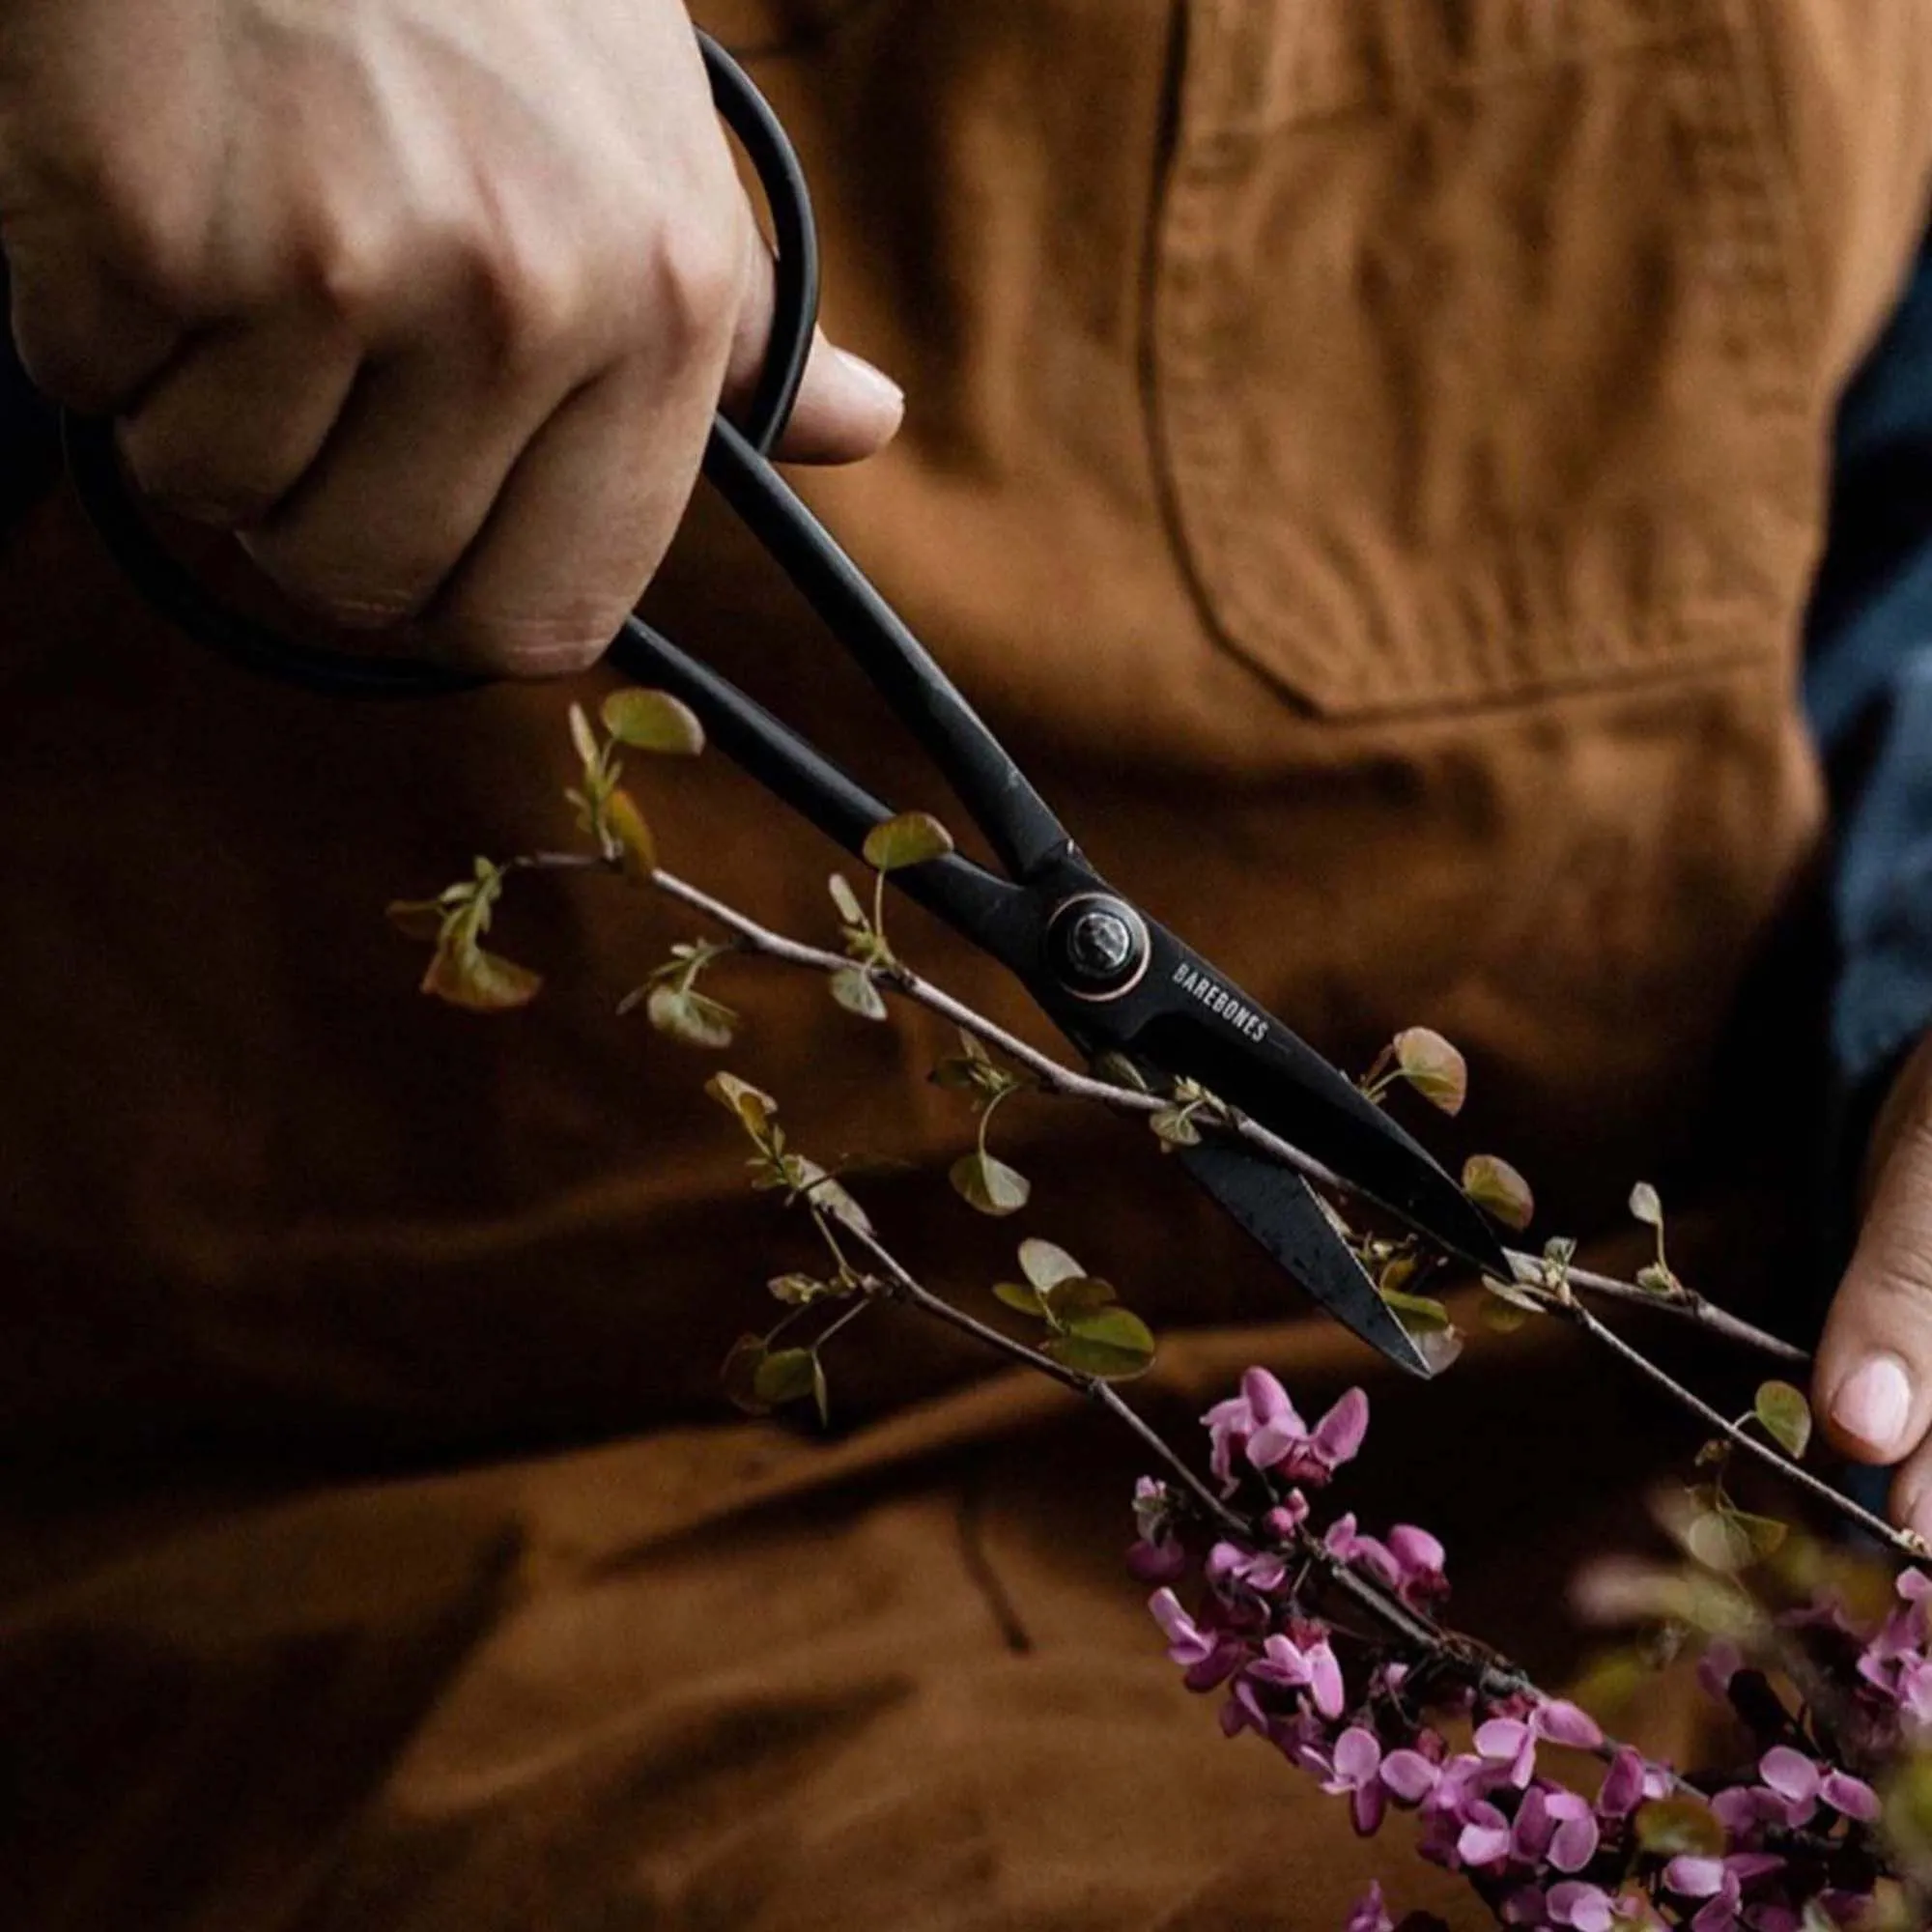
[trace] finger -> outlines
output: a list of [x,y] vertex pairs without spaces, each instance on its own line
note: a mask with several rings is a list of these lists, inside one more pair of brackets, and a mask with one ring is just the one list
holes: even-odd
[[8,237],[12,328],[23,367],[38,387],[54,400],[83,414],[109,416],[122,411],[168,361],[183,339],[183,326],[158,305],[114,276],[101,262],[63,249],[43,251],[30,232]]
[[1898,1461],[1918,1446],[1932,1420],[1932,1125],[1920,1115],[1903,1126],[1879,1179],[1852,1263],[1836,1295],[1819,1350],[1813,1385],[1829,1435],[1843,1452],[1860,1461],[1882,1463]]
[[458,345],[436,343],[365,364],[325,447],[292,493],[242,539],[252,558],[282,589],[343,626],[384,628],[423,611],[475,542],[521,453],[555,405],[566,379],[510,381]]
[[[776,452],[783,461],[838,464],[858,461],[876,453],[894,439],[904,417],[905,394],[892,379],[858,355],[832,343],[818,329],[794,410]],[[740,305],[725,380],[724,408],[735,416],[749,406],[768,356],[775,310],[776,270],[770,251],[753,223],[746,222],[745,294]]]
[[178,514],[230,528],[261,521],[291,492],[322,452],[355,383],[360,351],[353,332],[340,321],[311,310],[226,327],[196,338],[156,379],[120,428],[121,446],[142,491]]
[[546,424],[515,466],[476,544],[423,621],[445,656],[499,675],[543,676],[577,671],[603,655],[663,559],[696,481],[711,418],[717,379],[668,389],[648,364],[628,360],[578,391]]
[[1897,1473],[1891,1486],[1889,1513],[1893,1520],[1916,1531],[1921,1536],[1932,1536],[1932,1439],[1919,1444]]

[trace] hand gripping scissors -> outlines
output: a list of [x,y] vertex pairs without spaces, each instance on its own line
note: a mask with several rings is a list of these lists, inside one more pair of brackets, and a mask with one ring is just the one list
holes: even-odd
[[[893,874],[909,896],[1010,971],[1090,1064],[1115,1056],[1157,1093],[1188,1080],[1261,1125],[1453,1260],[1506,1280],[1512,1273],[1494,1233],[1437,1162],[1346,1076],[1094,869],[1038,793],[915,637],[767,460],[791,414],[812,342],[818,307],[818,245],[808,187],[786,132],[749,77],[710,38],[699,35],[718,111],[750,156],[770,209],[778,262],[773,345],[742,426],[716,418],[703,470],[936,763],[1005,868],[1005,877],[953,853]],[[81,500],[114,557],[161,614],[241,666],[330,695],[366,697],[433,696],[474,688],[482,679],[429,662],[350,655],[296,643],[216,604],[151,530],[124,477],[109,423],[65,420],[68,462]],[[1323,1309],[1396,1364],[1424,1377],[1430,1370],[1304,1176],[1227,1134],[1175,1151],[1184,1168]],[[746,772],[852,854],[894,810],[731,683],[634,616],[611,645],[608,660],[629,677],[672,692],[697,715],[713,742]]]

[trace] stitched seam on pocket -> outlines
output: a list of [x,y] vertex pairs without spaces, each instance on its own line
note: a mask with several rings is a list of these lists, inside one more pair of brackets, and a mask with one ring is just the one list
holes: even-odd
[[1184,154],[1165,219],[1154,440],[1189,573],[1213,636],[1268,676],[1330,712],[1397,711],[1434,699],[1466,701],[1737,655],[1753,633],[1764,650],[1786,642],[1802,587],[1804,528],[1816,494],[1802,481],[1816,464],[1788,283],[1789,238],[1764,181],[1771,162],[1747,100],[1742,50],[1721,18],[1707,16],[1700,30],[1671,43],[1720,37],[1726,56],[1666,72],[1686,93],[1685,136],[1689,159],[1705,186],[1693,199],[1701,225],[1689,246],[1725,272],[1715,309],[1714,368],[1742,384],[1735,407],[1749,416],[1756,487],[1776,526],[1753,541],[1747,597],[1725,596],[1716,610],[1690,586],[1659,585],[1647,621],[1618,626],[1572,621],[1558,607],[1571,586],[1561,566],[1536,578],[1533,530],[1519,530],[1491,573],[1460,582],[1416,573],[1392,605],[1342,584],[1350,664],[1346,670],[1321,664],[1319,626],[1283,619],[1282,589],[1337,593],[1303,566],[1271,572],[1244,550],[1251,524],[1241,501],[1240,427],[1233,412],[1208,408],[1215,277],[1228,272],[1213,222],[1212,180],[1239,146],[1209,138],[1207,156]]

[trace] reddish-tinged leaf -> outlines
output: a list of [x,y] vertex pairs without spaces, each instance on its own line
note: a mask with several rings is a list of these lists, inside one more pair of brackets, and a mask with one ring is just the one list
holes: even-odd
[[460,940],[439,944],[420,987],[423,992],[466,1010],[480,1012],[509,1011],[527,1006],[540,992],[543,982],[539,974],[479,947],[472,938],[466,943]]
[[1504,1226],[1518,1232],[1527,1228],[1534,1215],[1534,1200],[1527,1181],[1508,1163],[1493,1155],[1474,1155],[1465,1162],[1462,1179],[1463,1189],[1471,1201]]
[[1398,1035],[1392,1044],[1398,1069],[1407,1084],[1446,1114],[1456,1116],[1465,1101],[1467,1090],[1467,1067],[1465,1058],[1451,1042],[1431,1029],[1410,1028]]

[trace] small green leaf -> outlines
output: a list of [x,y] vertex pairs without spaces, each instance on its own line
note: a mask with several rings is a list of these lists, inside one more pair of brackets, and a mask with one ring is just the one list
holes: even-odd
[[1068,1252],[1053,1243],[1037,1237],[1030,1237],[1020,1243],[1018,1254],[1023,1272],[1034,1288],[1043,1293],[1065,1281],[1083,1277],[1086,1271]]
[[758,1372],[767,1356],[767,1346],[761,1337],[748,1334],[741,1337],[728,1353],[720,1374],[724,1395],[736,1406],[750,1414],[760,1415],[769,1413],[770,1405],[759,1398],[755,1390]]
[[1681,1293],[1682,1286],[1670,1268],[1662,1263],[1651,1263],[1639,1269],[1635,1277],[1635,1285],[1645,1292],[1666,1299]]
[[601,752],[588,719],[581,705],[574,703],[569,708],[569,725],[574,748],[587,772],[595,770],[601,763]]
[[1154,1358],[1155,1340],[1144,1321],[1125,1308],[1112,1306],[1069,1320],[1065,1333],[1055,1335],[1044,1344],[1044,1352],[1066,1368],[1108,1380],[1130,1378],[1146,1372]]
[[648,884],[657,867],[657,851],[652,832],[631,795],[619,788],[611,795],[604,808],[604,825],[616,843],[623,875],[634,884]]
[[479,1012],[506,1011],[526,1007],[536,998],[544,982],[538,974],[479,946],[473,938],[445,931],[421,983],[422,992],[464,1009]]
[[1658,1857],[1720,1858],[1726,1849],[1727,1835],[1723,1825],[1708,1807],[1696,1800],[1682,1795],[1646,1801],[1637,1810],[1634,1821],[1637,1843],[1643,1851]]
[[1629,1197],[1629,1211],[1638,1222],[1655,1229],[1661,1229],[1664,1220],[1660,1195],[1651,1183],[1640,1181],[1634,1186]]
[[849,926],[863,928],[868,923],[864,907],[849,881],[841,873],[834,873],[829,880],[829,888],[832,898],[843,923]]
[[1450,1312],[1442,1302],[1434,1298],[1384,1289],[1380,1296],[1389,1308],[1407,1319],[1406,1324],[1418,1328],[1425,1332],[1440,1332],[1451,1327]]
[[1113,1287],[1103,1280],[1090,1277],[1068,1277],[1042,1291],[1042,1296],[1055,1321],[1070,1326],[1076,1318],[1093,1313],[1116,1303],[1119,1297]]
[[1202,1137],[1193,1113],[1185,1108],[1167,1108],[1150,1118],[1151,1131],[1167,1147],[1193,1147],[1201,1144]]
[[864,842],[863,855],[867,864],[881,873],[889,873],[950,854],[956,848],[951,835],[937,819],[925,812],[916,811],[899,815],[874,828]]
[[602,721],[610,734],[627,747],[660,754],[692,756],[701,753],[705,744],[704,730],[692,709],[667,692],[631,687],[609,695],[601,708]]
[[788,1155],[785,1162],[789,1183],[801,1197],[847,1228],[864,1236],[870,1236],[874,1231],[868,1216],[854,1196],[828,1171],[803,1156]]
[[724,1050],[735,1040],[738,1016],[732,1009],[696,990],[681,990],[672,984],[651,987],[646,1000],[646,1014],[654,1029],[687,1045],[705,1050]]
[[888,1008],[871,975],[859,966],[840,968],[830,976],[829,986],[835,1002],[847,1011],[868,1021],[885,1021],[889,1016]]
[[1527,1228],[1534,1215],[1534,1199],[1526,1179],[1512,1166],[1496,1156],[1478,1154],[1466,1160],[1462,1177],[1463,1189],[1469,1199],[1502,1225],[1517,1232]]
[[1396,1036],[1392,1045],[1400,1074],[1412,1088],[1447,1115],[1454,1116],[1461,1111],[1467,1094],[1467,1067],[1465,1058],[1451,1042],[1431,1029],[1410,1028]]
[[1012,1283],[995,1284],[993,1291],[995,1297],[1005,1305],[1026,1315],[1044,1319],[1047,1308],[1038,1292],[1030,1286]]
[[1496,1277],[1484,1276],[1482,1285],[1496,1301],[1507,1304],[1521,1315],[1542,1315],[1548,1312],[1547,1305],[1520,1284],[1504,1281]]
[[807,1307],[834,1296],[836,1292],[832,1285],[806,1275],[793,1273],[773,1278],[768,1284],[769,1293],[781,1304],[792,1307]]
[[1685,1546],[1694,1560],[1721,1576],[1732,1576],[1756,1565],[1776,1552],[1788,1534],[1787,1526],[1777,1520],[1730,1508],[1713,1509],[1694,1517],[1684,1533]]
[[814,1350],[812,1357],[812,1399],[821,1427],[829,1428],[831,1422],[829,1385],[822,1360]]
[[1514,1335],[1526,1325],[1532,1318],[1520,1305],[1492,1297],[1483,1301],[1480,1317],[1484,1327],[1491,1332],[1502,1336]]
[[1113,1085],[1145,1094],[1151,1092],[1148,1080],[1130,1058],[1117,1050],[1107,1050],[1093,1063],[1094,1075]]
[[762,1146],[769,1138],[779,1104],[768,1094],[729,1072],[720,1072],[707,1081],[704,1092],[736,1116],[749,1134]]
[[769,1351],[758,1365],[753,1375],[753,1391],[758,1401],[774,1407],[808,1398],[814,1393],[814,1354],[805,1348]]
[[1027,1205],[1032,1187],[1026,1177],[990,1154],[983,1154],[976,1150],[954,1161],[948,1178],[957,1193],[980,1212],[998,1218],[1017,1212]]
[[1754,1413],[1767,1434],[1795,1460],[1804,1458],[1812,1431],[1812,1413],[1804,1394],[1791,1383],[1773,1379],[1760,1386],[1755,1395]]

